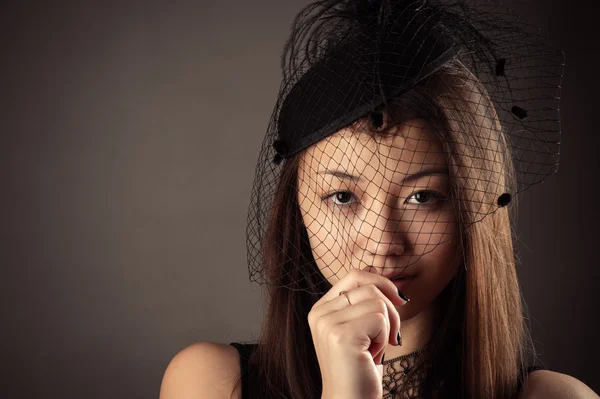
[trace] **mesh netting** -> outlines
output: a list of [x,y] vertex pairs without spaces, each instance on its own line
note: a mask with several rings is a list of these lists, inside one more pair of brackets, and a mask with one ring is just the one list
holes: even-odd
[[248,217],[247,242],[250,279],[260,283],[323,294],[341,271],[367,268],[393,279],[411,278],[411,267],[425,257],[451,254],[461,231],[510,203],[513,198],[558,169],[560,124],[559,103],[564,56],[540,31],[507,8],[492,0],[472,2],[464,1],[321,1],[305,7],[297,16],[282,56],[283,81],[258,160]]

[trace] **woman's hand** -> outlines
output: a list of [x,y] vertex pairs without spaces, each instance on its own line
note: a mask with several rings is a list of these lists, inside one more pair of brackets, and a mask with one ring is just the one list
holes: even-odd
[[[323,390],[322,398],[367,399],[371,398],[378,399],[382,397],[382,368],[381,363],[387,343],[397,345],[397,335],[400,329],[400,317],[395,307],[406,303],[399,295],[396,286],[388,279],[374,273],[358,270],[352,270],[335,284],[320,300],[315,303],[308,315],[308,320],[322,376]],[[348,295],[338,295],[342,291],[346,291]]]

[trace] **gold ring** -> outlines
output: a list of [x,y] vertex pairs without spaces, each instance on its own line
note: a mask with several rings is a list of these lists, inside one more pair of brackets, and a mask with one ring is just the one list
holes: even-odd
[[338,294],[340,295],[338,296],[345,295],[346,299],[347,299],[348,303],[350,306],[352,305],[349,299],[348,295],[346,291],[342,291]]

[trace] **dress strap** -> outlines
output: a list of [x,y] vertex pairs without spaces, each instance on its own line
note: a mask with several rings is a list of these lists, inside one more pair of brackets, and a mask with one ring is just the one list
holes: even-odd
[[252,353],[256,347],[256,344],[246,344],[235,342],[229,344],[233,346],[238,350],[240,358],[240,370],[242,389],[242,398],[250,398],[250,379],[249,360]]

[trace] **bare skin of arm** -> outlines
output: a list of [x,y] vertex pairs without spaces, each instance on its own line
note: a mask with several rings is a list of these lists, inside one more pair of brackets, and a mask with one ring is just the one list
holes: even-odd
[[233,346],[208,342],[200,342],[189,346],[178,353],[170,362],[163,376],[160,393],[160,399],[194,399],[198,398],[211,399],[241,399],[241,384],[237,385],[234,392],[234,387],[240,376],[239,354]]
[[600,397],[595,393],[585,384],[576,378],[563,374],[546,370],[539,370],[531,373],[527,379],[519,396],[519,399],[597,399]]

